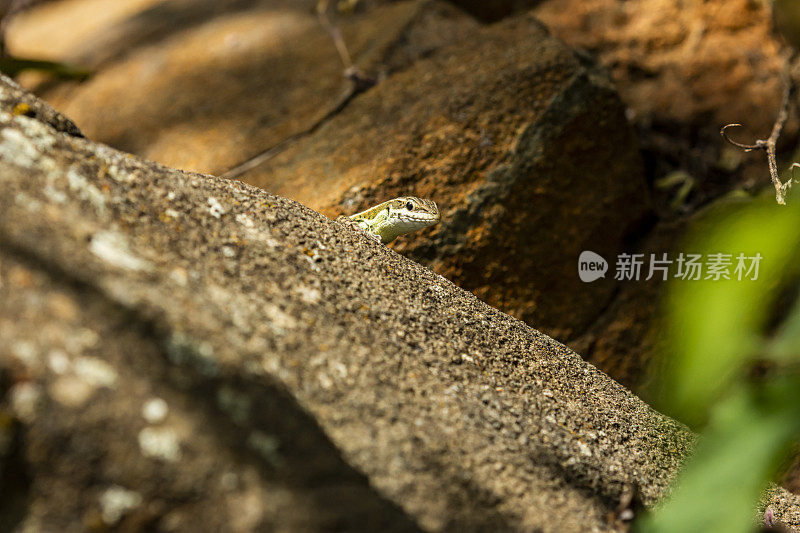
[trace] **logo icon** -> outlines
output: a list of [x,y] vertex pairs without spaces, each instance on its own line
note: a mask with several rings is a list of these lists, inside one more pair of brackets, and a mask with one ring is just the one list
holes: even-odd
[[604,258],[595,252],[586,250],[581,253],[578,260],[578,273],[582,282],[592,282],[600,278],[604,278],[605,274],[608,270],[608,263]]

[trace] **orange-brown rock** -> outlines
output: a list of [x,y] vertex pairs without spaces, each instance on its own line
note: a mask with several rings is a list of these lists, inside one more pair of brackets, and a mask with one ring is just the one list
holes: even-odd
[[[608,71],[640,132],[649,182],[657,183],[668,174],[677,171],[694,181],[687,203],[670,207],[677,188],[654,189],[655,206],[663,219],[640,244],[639,251],[645,254],[671,252],[675,239],[683,229],[682,215],[735,187],[756,188],[770,185],[766,162],[761,154],[746,154],[724,143],[718,133],[723,124],[740,121],[749,127],[734,132],[744,143],[769,135],[781,96],[781,44],[772,31],[769,3],[746,0],[545,0],[533,12],[559,37],[570,45],[589,51]],[[639,386],[652,351],[653,322],[664,283],[630,283],[621,287],[617,297],[595,324],[569,345],[631,387]],[[783,138],[790,141],[796,137],[796,120],[792,118]]]
[[780,102],[783,61],[780,42],[773,31],[769,3],[750,0],[545,0],[533,11],[557,36],[569,44],[589,51],[608,69],[633,117],[645,133],[647,150],[654,151],[656,180],[676,167],[693,175],[702,199],[719,194],[725,183],[736,182],[754,186],[768,181],[763,160],[759,156],[743,157],[736,149],[723,143],[718,133],[721,126],[728,123],[744,123],[749,129],[736,132],[745,142],[768,136]]
[[577,258],[582,250],[590,249],[613,260],[649,207],[634,135],[612,86],[599,70],[554,39],[532,18],[511,20],[476,31],[469,42],[446,48],[398,73],[359,97],[315,132],[244,176],[244,180],[296,199],[329,215],[353,211],[384,198],[408,193],[437,199],[444,214],[440,226],[397,247],[493,304],[559,338],[566,339],[589,325],[608,302],[615,285],[611,278],[587,285],[577,277]]
[[[50,58],[95,69],[93,79],[81,84],[59,84],[57,88],[30,78],[26,81],[80,125],[89,137],[178,168],[219,173],[294,134],[305,131],[343,103],[350,91],[350,83],[342,77],[343,65],[331,38],[316,19],[313,0],[208,1],[198,0],[154,4],[132,0],[121,3],[105,17],[105,25],[91,25],[83,20],[91,2],[71,2],[44,7],[15,22],[10,35],[12,50],[21,50]],[[466,36],[475,23],[445,3],[432,8],[430,2],[389,3],[337,20],[358,67],[370,75],[381,76],[446,41]],[[77,41],[71,20],[84,25]],[[400,39],[406,39],[402,47],[395,46]],[[462,20],[457,27],[450,20]]]
[[779,100],[781,61],[778,42],[772,32],[769,7],[766,2],[747,0],[628,0],[545,0],[534,12],[560,37],[572,45],[592,51],[610,71],[624,100],[637,114],[657,120],[690,124],[702,121],[717,130],[719,124],[746,121],[757,132],[769,132]]

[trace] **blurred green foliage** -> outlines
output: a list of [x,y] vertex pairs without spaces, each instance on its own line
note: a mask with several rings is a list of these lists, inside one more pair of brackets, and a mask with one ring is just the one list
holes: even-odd
[[636,525],[636,531],[658,532],[713,531],[731,533],[753,531],[757,501],[800,437],[800,305],[797,298],[797,282],[800,271],[800,206],[790,200],[787,208],[766,200],[715,209],[696,224],[680,251],[705,254],[762,255],[757,280],[739,279],[732,274],[729,280],[674,281],[666,303],[664,332],[667,337],[658,371],[655,406],[701,432],[695,451],[679,475],[672,495],[652,514],[644,516]]
[[9,76],[13,77],[26,70],[36,70],[49,73],[58,78],[82,81],[90,77],[92,73],[88,70],[52,61],[24,58],[7,55],[0,57],[0,71]]

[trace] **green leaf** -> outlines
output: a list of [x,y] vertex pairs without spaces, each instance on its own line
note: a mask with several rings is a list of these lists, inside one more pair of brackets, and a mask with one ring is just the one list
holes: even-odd
[[733,275],[731,280],[678,281],[673,284],[666,311],[666,331],[668,339],[663,356],[663,366],[656,405],[664,411],[691,425],[701,424],[706,418],[710,406],[740,378],[743,366],[763,348],[762,331],[774,293],[787,271],[795,268],[791,263],[796,256],[800,234],[800,211],[795,206],[788,208],[760,202],[750,206],[711,215],[695,231],[695,239],[683,245],[683,252],[709,254],[722,253],[731,254],[734,260],[741,253],[748,257],[758,254],[762,257],[757,280],[739,280]]
[[679,531],[696,531],[728,533],[747,532],[752,530],[756,502],[783,458],[800,434],[800,380],[795,377],[762,387],[744,386],[714,407],[710,422],[693,455],[678,478],[677,486],[671,498],[659,509],[636,524],[636,531],[651,533],[671,533]]

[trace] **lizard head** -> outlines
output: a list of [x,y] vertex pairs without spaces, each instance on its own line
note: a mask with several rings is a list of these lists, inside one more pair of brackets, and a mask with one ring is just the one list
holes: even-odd
[[352,220],[356,221],[362,230],[379,237],[382,243],[386,244],[401,235],[434,225],[440,221],[440,214],[436,204],[430,200],[413,197],[401,197],[381,203],[367,210],[350,216]]
[[440,214],[436,203],[430,200],[413,197],[400,197],[387,202],[388,218],[387,222],[394,227],[393,233],[400,235],[418,230],[438,223],[440,219]]

